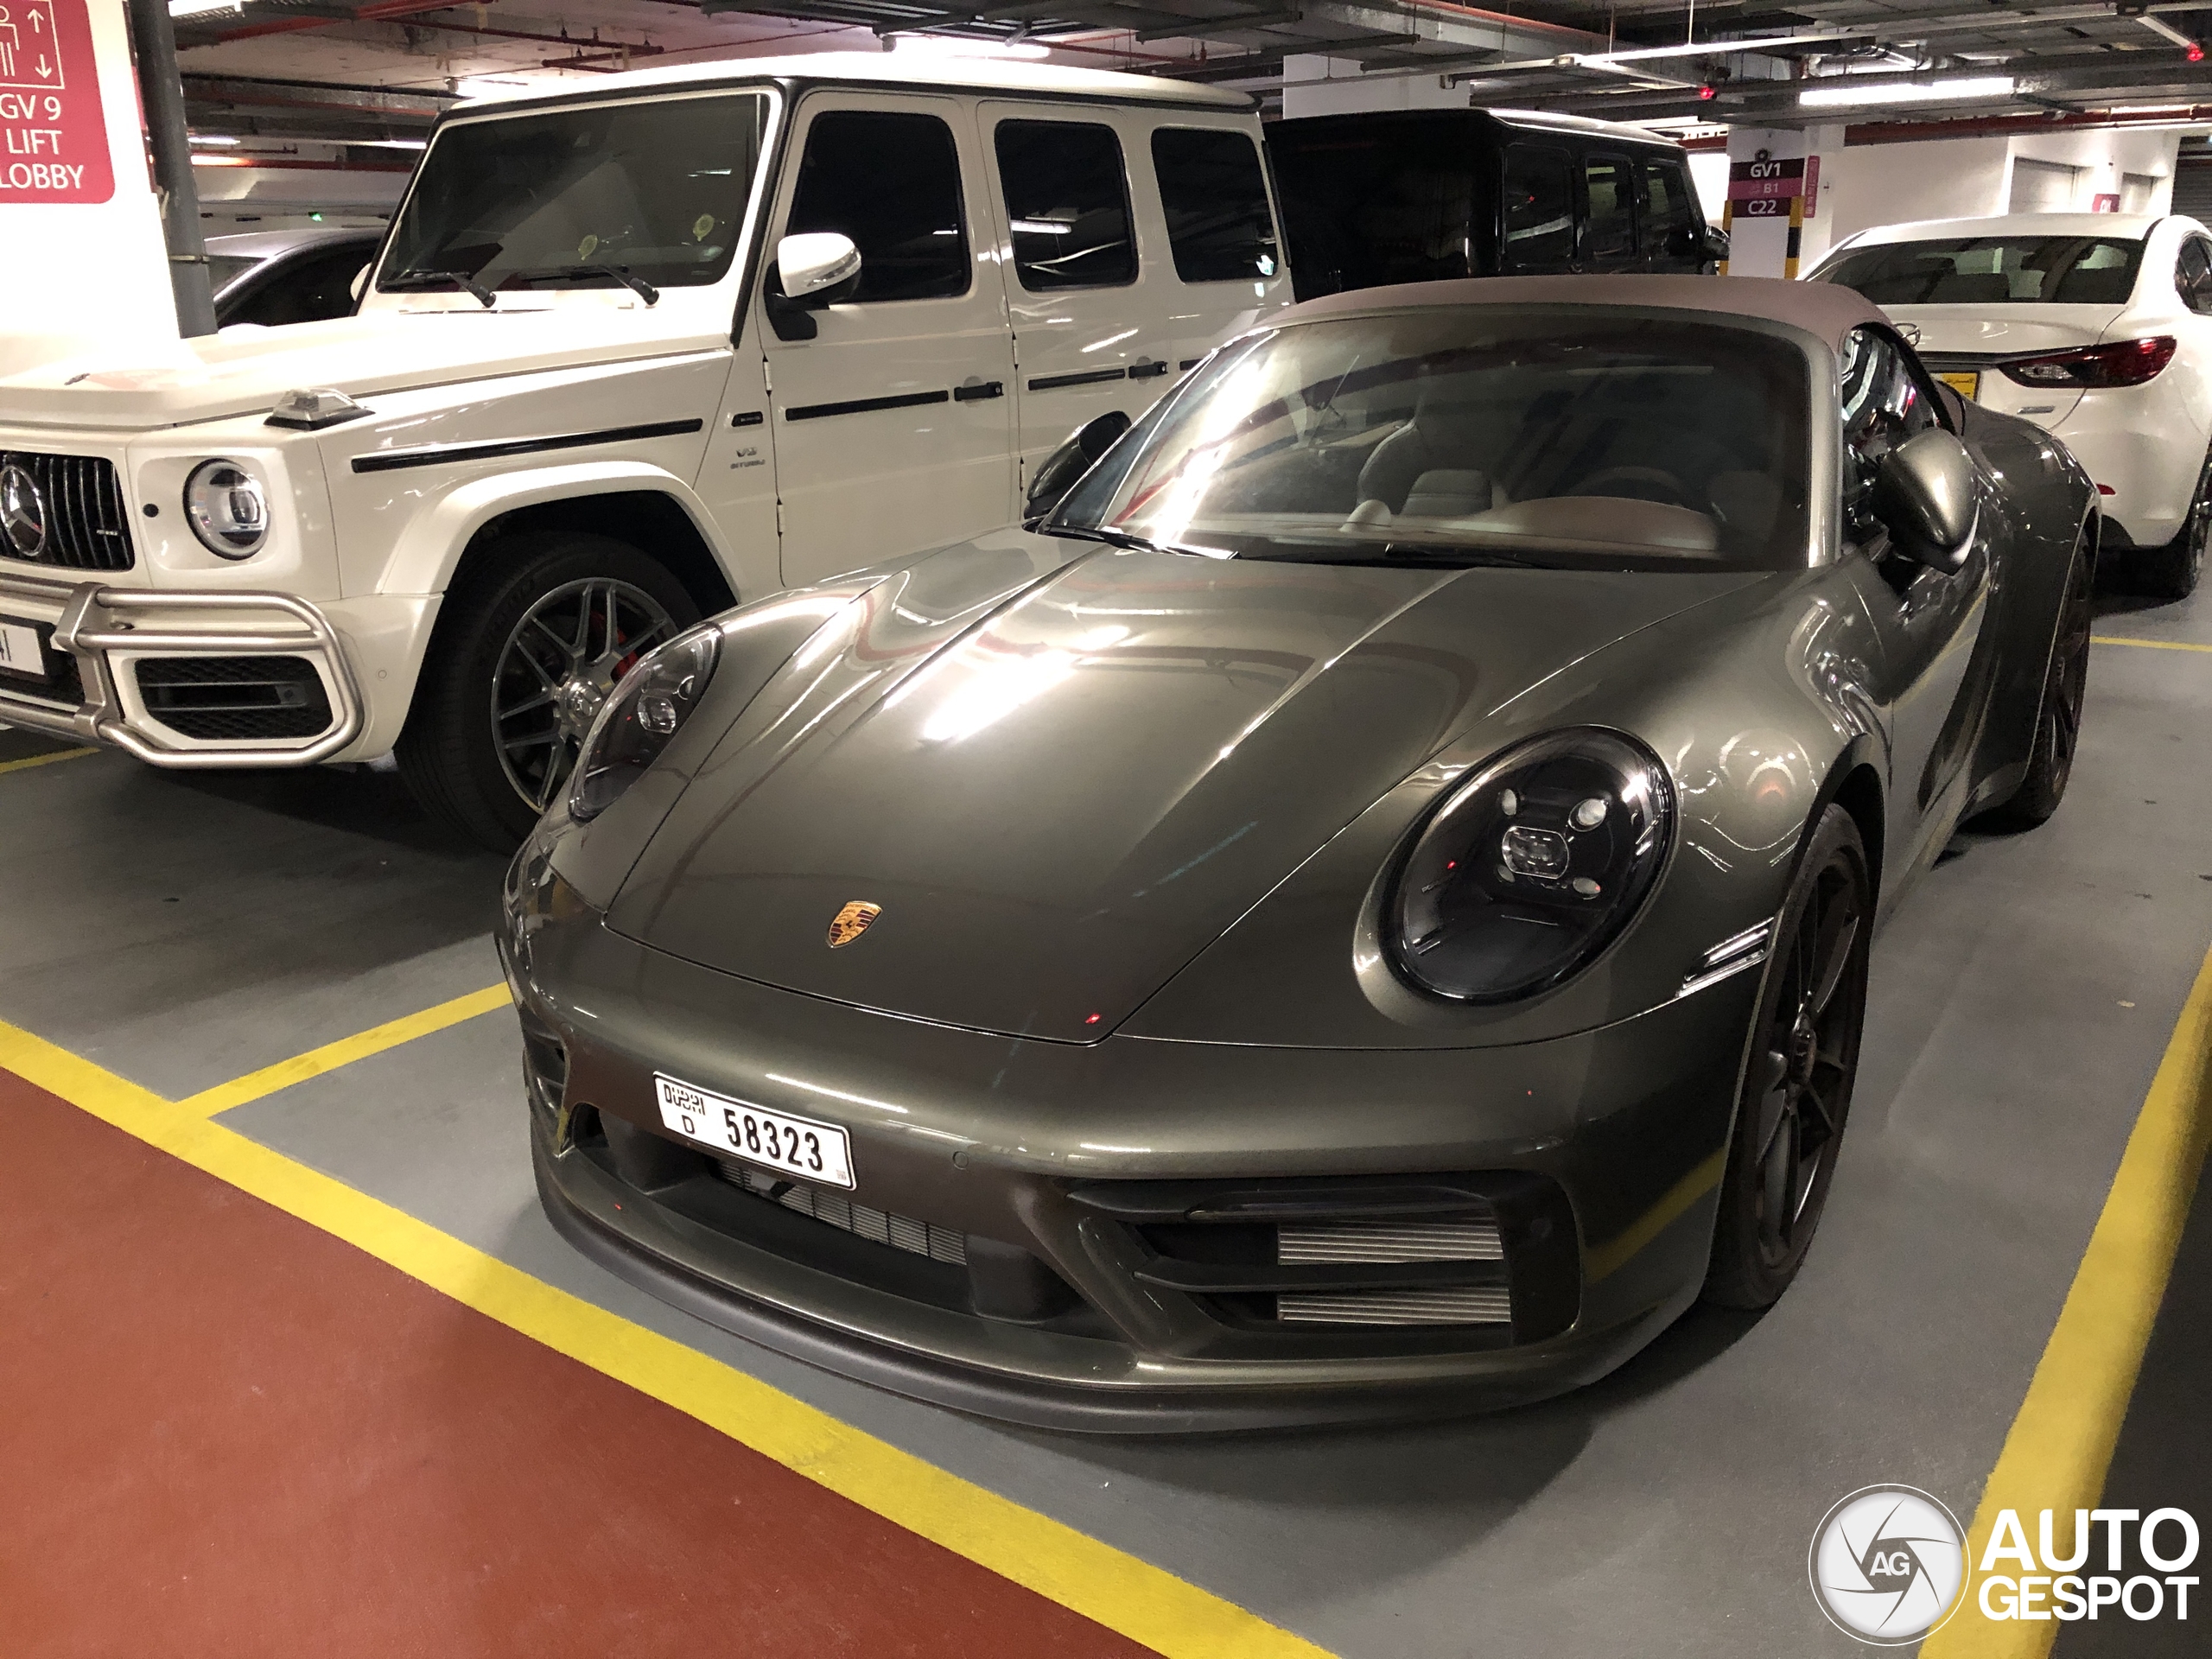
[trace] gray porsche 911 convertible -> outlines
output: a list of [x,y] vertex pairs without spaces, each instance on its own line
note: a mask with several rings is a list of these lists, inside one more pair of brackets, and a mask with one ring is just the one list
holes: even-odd
[[569,789],[514,862],[500,938],[524,1032],[530,1128],[546,1210],[586,1254],[698,1316],[823,1366],[950,1406],[1044,1426],[1156,1433],[1483,1408],[1557,1393],[1616,1367],[1700,1295],[1740,1307],[1772,1302],[1805,1260],[1847,1128],[1873,925],[1970,815],[2038,823],[2065,790],[2082,706],[2097,525],[2094,486],[2046,434],[1939,391],[1871,304],[1834,286],[1658,276],[1491,280],[1361,291],[1307,304],[1223,348],[1126,433],[1088,429],[1039,471],[1028,525],[733,611],[652,651],[595,711]]

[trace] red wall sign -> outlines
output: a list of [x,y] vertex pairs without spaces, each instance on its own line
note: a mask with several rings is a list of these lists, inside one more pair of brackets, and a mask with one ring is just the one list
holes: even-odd
[[86,0],[0,0],[0,206],[20,203],[59,204],[105,202],[113,194],[113,181]]

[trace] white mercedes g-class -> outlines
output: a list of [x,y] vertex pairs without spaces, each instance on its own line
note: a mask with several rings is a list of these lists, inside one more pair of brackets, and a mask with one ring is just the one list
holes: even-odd
[[429,810],[489,844],[512,844],[559,788],[599,702],[634,657],[699,616],[794,585],[963,538],[1017,518],[1027,474],[1076,428],[1112,410],[1134,416],[1221,339],[1291,301],[1254,112],[1244,97],[1162,79],[884,54],[742,61],[611,77],[583,92],[460,105],[440,120],[351,318],[188,340],[163,358],[76,359],[0,381],[0,721],[119,747],[157,766],[206,767],[394,761]]

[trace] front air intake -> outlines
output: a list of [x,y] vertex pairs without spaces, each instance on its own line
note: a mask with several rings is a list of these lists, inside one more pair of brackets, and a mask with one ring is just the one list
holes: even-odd
[[961,1232],[854,1202],[842,1193],[779,1178],[732,1158],[714,1154],[719,1173],[730,1184],[847,1233],[948,1264],[966,1265],[965,1238]]
[[[1399,1264],[1446,1262],[1503,1262],[1505,1255],[1494,1215],[1423,1223],[1364,1221],[1315,1222],[1278,1226],[1276,1258],[1279,1264]],[[1278,1292],[1274,1316],[1283,1323],[1384,1325],[1505,1323],[1512,1318],[1511,1298],[1503,1283],[1420,1288]]]

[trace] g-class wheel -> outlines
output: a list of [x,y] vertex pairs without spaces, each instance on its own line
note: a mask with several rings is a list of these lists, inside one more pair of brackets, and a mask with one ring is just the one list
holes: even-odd
[[505,851],[518,841],[564,785],[594,716],[617,680],[639,657],[699,619],[698,607],[680,582],[660,564],[629,544],[588,533],[550,532],[515,536],[484,550],[447,597],[397,753],[401,771],[419,802],[434,817],[488,847]]

